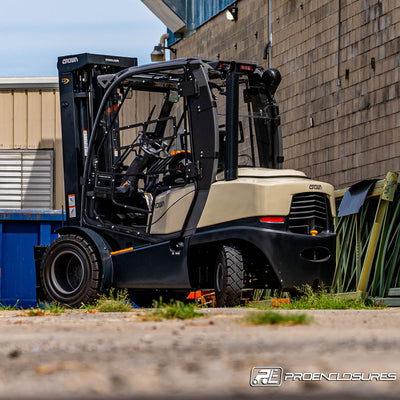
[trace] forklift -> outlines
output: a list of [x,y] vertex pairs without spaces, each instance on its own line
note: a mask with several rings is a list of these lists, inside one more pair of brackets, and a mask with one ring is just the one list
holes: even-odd
[[63,146],[66,220],[56,240],[46,247],[36,248],[39,260],[37,270],[41,289],[47,300],[73,306],[92,301],[111,288],[127,288],[133,301],[141,305],[153,297],[185,298],[190,290],[214,290],[217,307],[229,307],[239,305],[244,290],[269,288],[291,291],[306,283],[314,287],[331,284],[335,265],[335,236],[333,224],[335,209],[333,188],[330,184],[313,180],[300,171],[282,168],[283,161],[279,109],[274,96],[282,77],[277,69],[264,69],[255,63],[188,58],[138,66],[135,59],[85,54],[58,58]]

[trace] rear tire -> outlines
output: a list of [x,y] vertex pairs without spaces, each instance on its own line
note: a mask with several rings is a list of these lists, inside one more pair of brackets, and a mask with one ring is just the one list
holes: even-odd
[[241,296],[243,287],[243,277],[244,271],[242,254],[239,248],[226,245],[222,245],[219,251],[215,268],[215,289],[216,303],[217,307],[232,307],[240,305]]
[[71,234],[66,234],[53,241],[44,253],[43,260],[40,267],[40,279],[44,294],[49,301],[56,302],[75,307],[93,300],[98,296],[101,282],[101,262],[94,247],[91,242],[80,236]]

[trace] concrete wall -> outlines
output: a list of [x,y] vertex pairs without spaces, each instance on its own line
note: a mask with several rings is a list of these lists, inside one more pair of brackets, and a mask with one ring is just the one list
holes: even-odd
[[[400,56],[400,0],[341,0],[340,47],[339,51],[339,0],[280,1],[272,0],[271,17],[273,40],[271,66],[280,69],[283,77],[277,96],[281,111],[285,162],[284,167],[304,170],[311,177],[328,181],[339,188],[367,178],[382,178],[388,170],[400,171],[400,136],[398,132],[400,124],[399,102],[400,92],[399,74]],[[262,59],[264,46],[268,41],[268,0],[241,0],[237,3],[239,10],[237,22],[227,21],[223,12],[202,26],[192,35],[176,43],[177,57],[192,56],[226,59],[254,60],[266,68],[268,62]]]

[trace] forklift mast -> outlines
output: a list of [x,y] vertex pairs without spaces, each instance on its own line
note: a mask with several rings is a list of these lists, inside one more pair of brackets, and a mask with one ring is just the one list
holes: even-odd
[[250,116],[250,103],[253,111],[258,110],[264,114],[264,118],[254,118],[254,128],[256,135],[256,144],[254,141],[252,129],[250,125],[250,136],[253,161],[255,156],[254,150],[256,146],[259,159],[263,161],[263,168],[282,169],[284,159],[283,155],[279,108],[274,96],[277,88],[281,81],[281,76],[278,70],[274,69],[264,70],[251,64],[220,61],[212,66],[223,73],[226,78],[226,132],[225,149],[221,150],[225,152],[225,177],[227,181],[238,179],[238,159],[239,131],[242,125],[239,121],[240,109],[239,105],[240,89],[240,77],[247,71],[250,86],[243,90],[244,101],[247,105],[247,110]]
[[70,226],[79,224],[80,216],[82,181],[90,136],[92,132],[93,123],[105,91],[98,82],[97,76],[107,74],[114,74],[129,67],[137,66],[137,58],[121,57],[84,53],[82,54],[59,57],[57,65],[59,73],[59,80],[61,115],[64,173],[65,201],[67,209],[67,222]]

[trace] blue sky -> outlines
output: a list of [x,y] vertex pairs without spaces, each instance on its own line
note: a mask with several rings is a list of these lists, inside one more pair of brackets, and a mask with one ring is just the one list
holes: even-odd
[[153,49],[154,45],[158,43],[161,35],[167,31],[165,25],[139,0],[70,0],[63,2],[56,0],[2,0],[1,4],[0,25],[0,77],[35,76],[57,76],[56,62],[59,56],[88,52],[93,53],[137,57],[139,64],[150,63],[150,54]]

